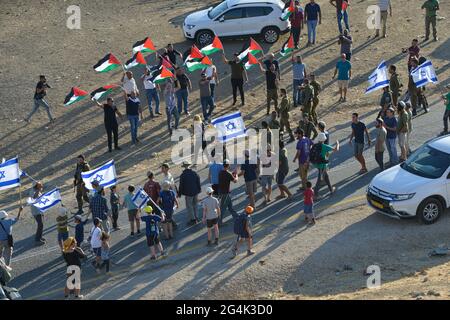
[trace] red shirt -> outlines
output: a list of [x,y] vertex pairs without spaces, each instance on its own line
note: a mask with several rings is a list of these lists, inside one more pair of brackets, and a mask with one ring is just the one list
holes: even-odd
[[289,18],[291,23],[291,27],[297,28],[301,27],[303,19],[303,11],[301,8],[297,7],[296,7],[294,12]]
[[158,200],[161,189],[160,185],[158,182],[154,181],[148,181],[144,186],[144,191],[150,196],[153,201],[157,201],[157,198]]
[[314,192],[312,188],[311,188],[304,190],[304,205],[312,205],[313,203]]
[[411,61],[414,57],[418,59],[419,58],[419,54],[420,50],[419,46],[413,47],[411,46],[408,50],[409,56],[408,61],[408,65],[411,65]]

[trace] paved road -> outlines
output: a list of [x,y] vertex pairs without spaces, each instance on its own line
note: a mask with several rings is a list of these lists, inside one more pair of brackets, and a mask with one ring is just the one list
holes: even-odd
[[[25,299],[61,299],[65,278],[65,266],[56,243],[56,232],[54,222],[48,218],[44,235],[48,240],[47,245],[37,248],[33,246],[34,222],[27,223],[23,221],[15,226],[14,232],[16,247],[12,265],[14,269],[15,278],[10,284],[19,288]],[[123,229],[113,233],[112,244],[113,278],[107,281],[113,281],[116,276],[125,274],[129,270],[140,266],[143,273],[147,270],[156,270],[168,264],[183,264],[205,251],[205,231],[203,226],[186,227],[187,218],[183,201],[182,206],[175,216],[180,225],[180,229],[176,234],[175,240],[162,242],[169,252],[169,256],[152,264],[148,263],[148,249],[145,243],[145,236],[130,239],[126,212],[121,211],[120,222]],[[326,196],[317,204],[317,211],[324,215],[365,202],[365,189],[378,170],[373,154],[373,147],[365,150],[369,174],[358,176],[359,166],[354,159],[347,139],[350,134],[350,125],[342,125],[330,130],[332,143],[339,139],[342,149],[331,158],[331,181],[339,189],[335,195],[329,196],[324,188],[321,193]],[[297,218],[302,209],[302,196],[297,192],[293,202],[281,200],[260,208],[253,217],[256,230],[255,241],[261,238],[281,221]],[[443,105],[437,96],[430,99],[431,113],[418,115],[413,122],[414,129],[411,141],[413,150],[429,139],[438,135],[442,127],[441,121]],[[108,280],[107,276],[97,275],[90,265],[86,264],[83,270],[83,290],[86,295],[100,283]],[[233,189],[234,206],[241,211],[247,203],[241,180]],[[232,233],[232,224],[228,216],[224,221],[228,221],[222,229],[222,242],[218,249],[226,249],[234,235]],[[287,185],[293,191],[297,190],[300,181],[292,166]],[[361,118],[368,126],[373,138],[373,121],[376,115],[375,111]],[[142,185],[144,177],[138,174],[126,178],[122,185],[132,182],[137,185]],[[206,189],[207,169],[202,167],[198,169],[203,182],[203,189]],[[288,153],[291,160],[295,154],[295,144],[288,144]],[[316,170],[311,170],[310,179],[315,180]],[[263,202],[260,194],[257,206]],[[278,194],[278,190],[274,189],[274,197]],[[387,162],[387,153],[384,158]],[[86,229],[91,228],[89,223]]]

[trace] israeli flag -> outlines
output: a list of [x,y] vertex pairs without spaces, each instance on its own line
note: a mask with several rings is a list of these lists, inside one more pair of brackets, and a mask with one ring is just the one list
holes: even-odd
[[368,77],[369,86],[366,91],[365,94],[367,94],[377,90],[385,87],[389,85],[388,73],[387,66],[384,60],[378,66],[374,72]]
[[0,165],[0,191],[9,189],[20,185],[20,173],[18,157],[12,159],[3,161]]
[[106,188],[117,184],[116,172],[114,162],[114,160],[111,160],[100,167],[96,169],[86,172],[81,173],[82,178],[86,188],[89,190],[93,190],[92,183],[94,181],[98,181],[100,186]]
[[229,114],[212,120],[211,124],[217,129],[219,137],[222,141],[224,143],[235,138],[244,137],[246,136],[246,131],[245,124],[240,112],[234,112],[236,113]]
[[40,197],[36,199],[29,198],[27,201],[28,204],[33,206],[37,208],[42,212],[44,212],[55,206],[57,204],[61,202],[61,197],[59,189],[56,188],[44,194]]
[[437,83],[438,81],[434,68],[431,61],[429,60],[428,60],[423,63],[413,70],[412,69],[411,75],[416,86],[418,88],[425,86],[428,83]]
[[136,193],[132,199],[133,203],[140,209],[144,207],[150,199],[150,198],[142,188],[140,188]]

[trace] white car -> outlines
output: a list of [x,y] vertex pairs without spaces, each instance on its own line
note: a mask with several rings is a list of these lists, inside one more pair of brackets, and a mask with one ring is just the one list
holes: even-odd
[[214,7],[204,10],[198,11],[187,16],[184,22],[183,27],[184,36],[188,39],[194,40],[201,46],[209,45],[213,40],[215,35],[222,37],[235,37],[253,35],[261,35],[264,41],[268,43],[275,43],[279,38],[280,33],[288,32],[290,28],[290,23],[281,19],[282,12],[285,6],[284,2],[280,0],[227,0]]
[[368,187],[367,194],[368,204],[377,211],[388,216],[396,218],[404,218],[416,216],[421,219],[423,223],[428,224],[434,223],[446,209],[450,207],[450,136],[444,136],[432,140],[426,143],[411,155],[408,160],[401,164],[384,171],[375,176]]

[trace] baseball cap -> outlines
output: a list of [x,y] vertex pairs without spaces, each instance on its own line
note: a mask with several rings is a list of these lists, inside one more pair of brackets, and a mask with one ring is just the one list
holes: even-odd
[[318,138],[317,138],[319,142],[325,142],[327,139],[326,134],[322,132],[320,134],[319,132]]
[[212,187],[208,187],[206,191],[207,194],[212,194],[214,191]]

